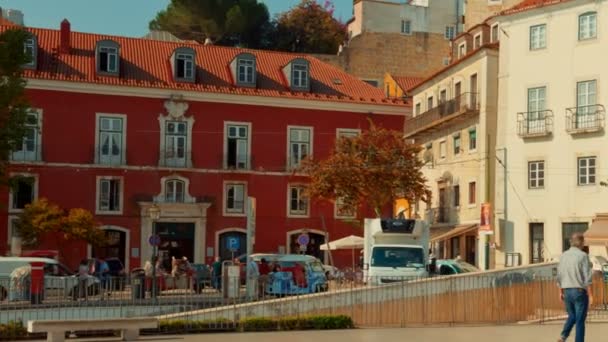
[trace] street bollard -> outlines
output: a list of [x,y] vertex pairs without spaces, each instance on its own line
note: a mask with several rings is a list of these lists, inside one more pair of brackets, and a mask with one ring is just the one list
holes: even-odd
[[41,304],[43,299],[44,291],[44,262],[31,262],[31,275],[30,292],[31,304]]

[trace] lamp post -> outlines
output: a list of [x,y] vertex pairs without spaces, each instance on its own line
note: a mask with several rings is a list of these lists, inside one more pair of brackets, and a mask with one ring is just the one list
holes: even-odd
[[[156,298],[157,292],[156,268],[156,264],[158,259],[158,247],[155,242],[153,245],[153,254],[151,262],[152,264],[152,298]],[[148,214],[152,221],[152,236],[156,236],[156,222],[160,217],[160,208],[155,204],[148,208]]]

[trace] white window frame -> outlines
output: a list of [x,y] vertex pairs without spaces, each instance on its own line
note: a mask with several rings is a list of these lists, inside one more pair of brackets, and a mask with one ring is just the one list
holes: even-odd
[[[546,174],[545,161],[543,160],[534,160],[528,162],[528,189],[535,190],[544,189],[545,185],[545,172]],[[542,171],[542,177],[540,174]],[[539,184],[542,182],[542,185]]]
[[[223,181],[223,215],[226,216],[242,217],[246,216],[247,199],[248,193],[247,195],[248,189],[247,182],[241,181]],[[242,197],[243,202],[241,210],[233,208],[228,208],[228,197],[229,187],[236,185],[243,187],[243,199]]]
[[532,51],[545,49],[547,45],[547,24],[539,24],[530,26],[529,31],[529,50]]
[[444,34],[444,38],[448,40],[452,40],[456,35],[456,30],[455,26],[454,26],[449,25],[445,27]]
[[[594,111],[590,110],[590,106],[596,105],[598,101],[598,83],[596,79],[588,80],[577,82],[576,87],[576,116],[574,120],[576,128],[589,128],[594,126],[598,114]],[[584,89],[584,92],[580,91]]]
[[[310,217],[310,205],[311,207],[310,199],[303,196],[302,192],[304,192],[306,188],[307,184],[295,183],[289,183],[287,189],[287,217],[294,218],[306,218]],[[296,188],[300,189],[298,195],[298,200],[302,202],[302,197],[306,198],[306,208],[304,212],[300,211],[294,212],[291,209],[291,192],[292,188]]]
[[[309,65],[305,63],[293,62],[292,67],[291,73],[292,83],[292,87],[299,89],[304,89],[309,87],[310,85]],[[298,68],[304,68],[302,69],[296,69]]]
[[[105,215],[123,215],[124,197],[124,177],[120,176],[96,176],[96,196],[95,213]],[[118,210],[105,210],[101,209],[101,181],[110,181],[112,180],[117,180],[119,183],[119,197],[118,199],[119,203]]]
[[[178,119],[174,119],[173,117],[160,114],[158,119],[160,127],[160,135],[159,166],[164,167],[169,167],[192,168],[192,155],[188,149],[192,147],[192,132],[195,121],[193,114],[187,117],[183,116]],[[185,155],[185,165],[181,166],[173,165],[171,161],[167,162],[167,158],[165,158],[166,150],[166,125],[167,121],[171,121],[186,122],[187,124],[186,148]]]
[[24,51],[26,55],[30,55],[31,59],[29,62],[24,64],[24,67],[34,68],[37,64],[37,40],[36,38],[32,36],[33,37],[27,38],[24,42]]
[[[18,173],[10,173],[8,177],[13,177],[17,176],[24,177],[30,177],[34,179],[33,189],[33,193],[32,202],[38,199],[39,193],[39,175],[31,173],[22,173],[16,172]],[[13,193],[12,189],[9,190],[8,213],[21,213],[25,209],[17,208],[13,208]]]
[[[192,80],[194,79],[196,67],[195,66],[195,58],[194,54],[181,52],[176,54],[175,59],[175,65],[176,79],[181,80]],[[179,77],[178,61],[183,59],[183,76]]]
[[224,121],[224,135],[223,156],[224,154],[223,163],[224,169],[229,169],[228,160],[228,139],[230,138],[229,133],[229,128],[235,126],[247,127],[247,136],[246,140],[247,144],[245,160],[245,164],[244,167],[238,167],[239,162],[239,158],[238,147],[237,148],[237,166],[233,169],[240,170],[247,170],[251,169],[251,154],[252,132],[252,123],[248,122]]
[[[468,145],[469,153],[472,153],[477,151],[478,139],[478,134],[477,136],[478,131],[476,126],[472,127],[470,127],[467,131]],[[475,147],[473,148],[471,148],[471,132],[475,132]]]
[[351,208],[352,210],[352,215],[341,215],[340,212],[340,207],[343,206],[343,205],[340,198],[336,198],[334,202],[334,218],[339,219],[355,219],[357,215],[357,211],[356,208]]
[[483,38],[482,33],[479,33],[475,35],[473,40],[474,48],[475,49],[476,49],[480,48],[483,44]]
[[464,42],[458,45],[458,58],[461,58],[465,56],[466,54],[466,42]]
[[27,151],[26,146],[26,137],[24,137],[22,143],[20,151],[13,151],[11,154],[11,159],[14,161],[42,161],[42,134],[43,112],[41,109],[33,109],[26,115],[36,115],[37,119],[36,126],[26,123],[26,129],[33,129],[34,131],[35,142],[34,143],[35,151]]
[[[497,42],[500,40],[500,30],[499,25],[500,24],[496,23],[492,25],[490,31],[490,40],[492,43]],[[496,32],[496,36],[494,36],[494,32]]]
[[[314,136],[314,128],[311,126],[291,126],[291,125],[287,127],[287,155],[286,153],[287,161],[287,170],[291,170],[300,166],[301,158],[296,164],[292,163],[291,146],[292,142],[291,141],[291,132],[293,129],[300,130],[309,130],[309,144],[308,148],[309,148],[307,156],[313,156]],[[299,144],[303,144],[303,142],[299,142]]]
[[[127,115],[123,114],[101,113],[96,113],[95,134],[95,155],[94,159],[96,164],[111,165],[126,165],[127,133]],[[120,161],[114,161],[104,162],[101,157],[101,141],[100,132],[101,128],[100,123],[101,118],[120,119],[122,120],[121,145],[121,152]]]
[[[119,48],[114,46],[99,45],[96,52],[98,56],[97,55],[98,63],[97,68],[99,72],[104,73],[113,74],[117,74],[119,70]],[[106,53],[107,70],[101,70],[101,52]],[[111,59],[114,58],[114,68],[111,69]]]
[[[597,12],[592,11],[588,12],[582,14],[578,16],[578,40],[582,41],[594,39],[597,37],[598,31],[597,27],[598,23],[597,18]],[[593,18],[593,26],[591,23],[591,18]],[[585,31],[582,31],[584,27]],[[585,32],[585,34],[582,33]]]
[[[236,65],[236,73],[237,83],[239,84],[252,85],[256,83],[256,62],[254,59],[245,57],[238,57]],[[243,73],[241,73],[241,68],[243,68]],[[241,75],[243,75],[244,79],[241,78]]]
[[[174,203],[172,202],[166,202],[166,187],[167,181],[174,180],[179,180],[184,182],[184,203],[196,203],[196,198],[190,195],[189,191],[190,181],[188,178],[180,176],[176,174],[172,174],[161,178],[160,183],[161,187],[161,191],[158,195],[154,197],[153,201],[157,203]],[[177,204],[182,204],[178,202]]]
[[447,158],[447,142],[444,138],[444,140],[439,141],[439,153],[440,159],[444,160],[445,159]]
[[[174,203],[178,204],[185,203],[186,184],[183,180],[177,179],[168,179],[164,182],[165,184],[165,203]],[[179,198],[177,195],[177,184],[182,184],[183,187],[181,196]],[[171,190],[172,195],[169,199],[168,195]],[[178,199],[182,199],[179,202]]]
[[412,33],[412,24],[411,20],[402,20],[401,23],[401,33],[407,35],[411,35]]
[[[596,184],[598,175],[597,173],[598,169],[598,160],[597,156],[582,156],[577,158],[577,186],[591,186]],[[581,169],[585,169],[585,175],[581,176]],[[591,160],[593,160],[593,168],[589,165]],[[585,178],[584,182],[581,182],[581,177],[584,177]],[[583,161],[584,161],[585,166],[581,166]],[[591,183],[591,177],[593,177],[593,181]]]
[[[457,133],[452,135],[452,143],[453,153],[455,156],[460,155],[463,153],[462,138],[460,133]],[[456,151],[456,141],[458,141],[458,151]]]

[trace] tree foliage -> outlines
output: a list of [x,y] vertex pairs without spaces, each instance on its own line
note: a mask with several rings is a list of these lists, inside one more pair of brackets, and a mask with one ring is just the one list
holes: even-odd
[[430,201],[430,191],[426,185],[426,180],[422,174],[421,169],[424,163],[418,156],[422,148],[406,141],[401,132],[377,127],[372,124],[369,130],[356,137],[342,137],[337,140],[335,148],[327,159],[318,161],[309,158],[303,162],[301,171],[310,177],[310,183],[308,187],[308,193],[311,198],[316,198],[330,200],[340,199],[344,206],[355,208],[366,202],[374,209],[377,216],[381,216],[381,209],[398,198],[404,198],[411,202],[418,200]]
[[346,39],[346,25],[340,22],[333,17],[333,6],[331,1],[326,1],[323,6],[318,3],[314,0],[302,0],[300,4],[289,11],[282,14],[278,18],[276,24],[276,47],[278,50],[310,53],[328,53],[333,54],[337,52],[339,45]]
[[41,238],[50,233],[60,233],[67,240],[76,240],[85,241],[95,246],[101,246],[105,244],[105,236],[104,231],[100,229],[93,216],[89,211],[80,208],[70,209],[67,213],[57,205],[48,201],[47,199],[41,198],[26,206],[24,210],[19,216],[16,223],[16,231],[21,240],[23,246],[37,246]]
[[31,36],[28,32],[21,29],[10,29],[0,33],[0,183],[7,183],[9,180],[6,170],[10,157],[11,152],[22,144],[25,133],[25,125],[30,106],[25,94],[25,88],[26,82],[22,76],[23,71],[22,66],[29,62],[29,57],[24,50],[24,42]]
[[270,18],[266,5],[256,0],[172,0],[167,8],[157,14],[156,18],[150,22],[150,29],[167,31],[182,39],[202,42],[209,38],[219,45],[240,45],[245,47],[256,48],[264,47],[264,43],[271,29]]

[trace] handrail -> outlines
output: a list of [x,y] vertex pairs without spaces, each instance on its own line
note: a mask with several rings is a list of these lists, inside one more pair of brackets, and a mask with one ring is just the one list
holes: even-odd
[[404,130],[405,136],[419,131],[439,120],[450,117],[452,115],[477,110],[479,110],[479,104],[478,93],[471,93],[463,93],[447,101],[441,102],[435,107],[406,120]]
[[552,134],[553,126],[553,111],[546,109],[537,111],[521,112],[517,113],[518,117],[518,135],[521,137],[527,137],[544,136]]
[[604,128],[605,112],[605,107],[599,103],[594,105],[580,106],[568,108],[566,110],[566,131],[572,134],[597,131]]

